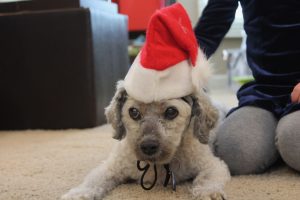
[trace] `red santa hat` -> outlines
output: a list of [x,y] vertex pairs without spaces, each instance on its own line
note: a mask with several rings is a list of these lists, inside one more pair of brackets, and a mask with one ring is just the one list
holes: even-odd
[[203,53],[199,48],[192,27],[190,20],[185,10],[181,4],[177,3],[157,11],[156,11],[150,20],[147,31],[145,44],[131,66],[124,80],[124,86],[128,94],[138,100],[147,103],[168,99],[183,97],[201,89],[209,74],[210,69],[209,64]]

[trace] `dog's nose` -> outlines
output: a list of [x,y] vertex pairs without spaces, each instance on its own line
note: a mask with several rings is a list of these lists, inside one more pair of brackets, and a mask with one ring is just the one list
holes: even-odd
[[150,141],[145,141],[141,143],[140,147],[144,154],[145,153],[147,155],[151,155],[155,154],[158,150],[159,146],[158,142],[157,142],[153,140],[148,140]]

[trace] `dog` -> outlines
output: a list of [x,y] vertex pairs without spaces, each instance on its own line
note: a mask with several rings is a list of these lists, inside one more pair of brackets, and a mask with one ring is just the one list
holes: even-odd
[[[123,81],[119,81],[117,85],[117,90],[110,104],[105,111],[108,122],[111,123],[114,130],[113,139],[121,140],[105,162],[91,172],[79,186],[72,189],[60,198],[64,200],[77,200],[82,199],[87,200],[102,199],[107,193],[118,185],[124,183],[128,180],[140,181],[142,185],[145,189],[151,189],[145,186],[151,184],[155,178],[158,185],[161,185],[166,182],[165,177],[171,172],[178,183],[189,180],[193,180],[191,192],[195,199],[216,200],[225,200],[224,186],[226,182],[230,180],[230,173],[225,163],[218,158],[214,156],[208,144],[210,131],[215,127],[218,120],[218,111],[214,106],[205,92],[201,91],[180,98],[164,100],[158,102],[146,103],[140,102],[129,96],[124,88]],[[149,168],[149,173],[141,173],[141,166],[145,166]],[[142,165],[137,168],[137,161]],[[151,170],[154,165],[156,170]]]

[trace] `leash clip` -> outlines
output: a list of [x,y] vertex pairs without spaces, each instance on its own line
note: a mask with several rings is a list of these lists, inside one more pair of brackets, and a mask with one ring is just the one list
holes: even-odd
[[167,186],[171,177],[172,185],[172,190],[175,191],[176,191],[176,181],[175,176],[173,172],[173,171],[170,170],[170,168],[169,164],[165,164],[164,167],[166,171],[166,176],[164,184],[164,187],[168,187]]

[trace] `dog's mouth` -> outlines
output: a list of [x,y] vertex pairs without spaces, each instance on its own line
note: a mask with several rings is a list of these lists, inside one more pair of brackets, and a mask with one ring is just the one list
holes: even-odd
[[144,157],[137,160],[148,162],[146,163],[157,163],[157,160],[159,160],[155,157]]
[[159,154],[151,156],[145,155],[138,153],[137,154],[137,160],[144,161],[148,163],[164,164],[169,163],[169,160],[171,159],[167,159],[165,155],[164,157],[163,154]]

